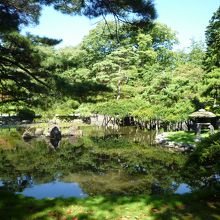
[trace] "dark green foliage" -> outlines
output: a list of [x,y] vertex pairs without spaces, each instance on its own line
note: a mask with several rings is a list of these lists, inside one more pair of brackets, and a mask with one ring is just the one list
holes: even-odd
[[[220,132],[217,133],[204,139],[199,143],[186,164],[185,169],[186,176],[189,177],[189,181],[194,185],[198,187],[205,186],[207,186],[219,184],[219,182],[217,182],[219,178],[220,172],[220,160],[219,162],[220,154]],[[191,177],[194,176],[194,178]]]
[[204,78],[204,84],[203,95],[207,97],[207,101],[210,102],[209,104],[213,110],[217,111],[219,111],[215,108],[219,106],[220,100],[220,68],[215,68],[217,69],[214,69],[210,72],[207,73]]
[[19,29],[20,25],[27,25],[30,23],[37,23],[40,14],[40,10],[41,8],[38,0],[31,1],[25,0],[18,1],[12,0],[2,0],[0,4],[0,29],[1,33],[4,32],[16,31]]
[[50,3],[54,4],[54,8],[68,14],[77,14],[84,15],[90,18],[98,17],[101,16],[105,16],[109,14],[113,15],[118,21],[130,22],[134,24],[137,24],[142,26],[147,24],[156,18],[156,13],[154,5],[152,0],[119,0],[121,1],[114,0],[110,1],[102,0],[91,0],[83,1],[79,0],[55,1],[51,0]]
[[24,108],[18,111],[18,116],[20,120],[28,120],[33,121],[33,120],[35,116],[35,112],[33,110],[26,108]]
[[102,115],[107,115],[115,117],[122,118],[126,116],[133,116],[133,112],[136,110],[140,109],[142,107],[148,105],[143,100],[139,99],[127,99],[129,100],[124,99],[122,100],[114,100],[102,103],[97,103],[99,104],[95,105],[93,111]]
[[36,94],[48,92],[48,85],[45,81],[50,75],[43,67],[41,63],[42,61],[42,55],[40,52],[27,37],[22,36],[19,32],[22,25],[27,25],[31,23],[37,23],[40,13],[41,6],[40,5],[41,1],[29,1],[25,0],[19,1],[10,1],[6,0],[0,3],[1,16],[0,18],[1,22],[0,31],[1,29],[0,40],[0,81],[1,105],[6,102],[18,101],[27,102],[34,102],[36,99]]
[[[141,120],[155,120],[160,119],[169,122],[183,121],[188,119],[188,116],[196,107],[194,100],[199,100],[202,104],[201,95],[201,89],[204,73],[202,66],[202,62],[204,55],[204,49],[201,43],[193,42],[189,52],[176,52],[172,51],[172,47],[177,41],[175,33],[165,25],[159,23],[155,23],[152,29],[145,29],[133,30],[130,25],[122,24],[117,26],[117,39],[113,36],[116,25],[112,21],[107,24],[101,23],[85,37],[80,46],[76,48],[69,48],[63,49],[61,53],[67,62],[61,62],[66,65],[60,67],[59,72],[69,80],[82,82],[88,79],[102,84],[113,90],[108,93],[101,94],[94,102],[98,102],[98,104],[90,108],[90,112],[93,108],[96,113],[105,114],[112,116],[119,115],[132,115]],[[83,105],[78,111],[83,112]],[[87,113],[88,105],[84,105]],[[132,106],[126,105],[137,102]],[[144,106],[138,104],[146,102]],[[62,68],[66,71],[62,73]],[[119,101],[118,103],[114,99]]]
[[201,141],[202,142],[198,144],[195,153],[194,151],[195,158],[197,155],[199,160],[198,162],[204,166],[211,166],[215,169],[217,173],[215,174],[219,174],[220,172],[220,160],[219,162],[220,154],[220,132],[217,133]]
[[[77,14],[84,15],[91,18],[102,16],[106,16],[107,14],[111,14],[116,17],[119,21],[122,20],[127,22],[129,21],[135,24],[142,25],[147,24],[156,18],[156,11],[152,0],[136,0],[130,1],[120,0],[122,1],[90,0],[85,1],[77,0],[36,0],[30,1],[26,0],[14,1],[5,0],[0,4],[1,15],[0,19],[5,22],[1,22],[1,30],[18,29],[19,26],[23,24],[26,25],[30,23],[37,23],[40,13],[41,7],[44,5],[52,5],[55,9],[68,14]],[[131,14],[133,14],[135,18],[131,18]]]
[[10,34],[4,35],[0,47],[0,61],[1,65],[0,80],[1,84],[0,87],[0,91],[3,97],[1,101],[5,102],[12,101],[31,101],[31,98],[37,93],[42,93],[47,91],[48,86],[44,79],[49,78],[50,74],[41,66],[42,58],[40,51],[32,45],[31,41],[25,37],[16,32],[11,32]]
[[33,35],[29,33],[27,33],[28,40],[29,38],[34,45],[50,46],[54,46],[58,44],[62,41],[61,39],[57,40],[59,39],[53,39],[45,37],[41,37],[36,35]]
[[[51,96],[51,89],[55,90],[54,86],[55,84],[52,79],[52,75],[56,66],[52,67],[45,62],[46,58],[46,54],[39,49],[39,45],[44,46],[53,46],[61,41],[44,37],[34,36],[29,34],[25,37],[19,33],[21,29],[24,25],[37,24],[40,14],[41,9],[43,5],[53,5],[56,9],[69,14],[83,14],[89,17],[105,16],[108,14],[113,14],[118,20],[129,18],[132,11],[136,16],[138,22],[149,23],[156,17],[155,9],[152,1],[100,1],[68,1],[40,0],[26,1],[28,0],[14,1],[5,0],[0,3],[0,58],[0,92],[2,96],[1,103],[16,101],[31,102],[36,102],[37,99],[42,101],[43,97],[37,97],[35,95],[49,93]],[[86,89],[91,89],[86,86]],[[131,21],[135,23],[137,21]]]
[[[84,104],[78,109],[79,113],[84,111],[89,115],[93,109],[96,113],[122,116],[132,115],[141,120],[161,120],[166,123],[186,121],[190,113],[201,106],[210,108],[211,104],[216,107],[219,101],[218,68],[212,71],[205,77],[202,61],[204,57],[204,48],[201,43],[193,41],[189,52],[173,52],[173,47],[177,40],[175,32],[163,24],[157,23],[149,27],[148,25],[142,28],[132,28],[129,18],[126,23],[110,22],[101,23],[85,37],[82,43],[76,47],[56,50],[52,47],[60,40],[43,38],[29,34],[25,38],[17,32],[3,32],[0,50],[1,65],[1,103],[16,101],[32,103],[45,110],[53,106],[58,110],[59,106],[71,113],[76,110],[71,108],[64,103],[72,99]],[[32,16],[29,7],[34,7],[31,3],[26,6],[23,13],[15,11],[20,20],[14,30],[19,30],[21,24],[37,22],[41,5],[53,5],[56,9],[69,14],[85,14],[92,17],[102,15],[113,14],[119,20],[128,18],[127,12],[135,13],[139,15],[134,23],[142,17],[144,12],[148,15],[145,9],[153,16],[142,20],[148,22],[156,15],[152,1],[76,1],[55,1],[51,0],[43,1],[35,1],[36,14]],[[22,7],[17,4],[27,3],[27,1],[10,2],[10,7]],[[215,24],[212,29],[216,34],[218,30]],[[216,19],[218,12],[212,20],[216,24]],[[26,19],[26,23],[20,19]],[[92,107],[91,103],[96,103]]]
[[205,65],[207,70],[210,71],[215,68],[219,68],[220,66],[220,6],[215,13],[213,15],[210,21],[206,31],[206,39],[207,49],[205,61]]
[[0,219],[12,219],[21,220],[28,219],[33,220],[37,218],[40,219],[63,219],[96,220],[103,219],[110,220],[123,218],[128,219],[128,215],[132,219],[147,219],[151,218],[156,220],[167,219],[180,219],[184,220],[195,219],[219,219],[220,213],[219,191],[207,190],[209,191],[204,191],[190,194],[180,195],[171,195],[167,194],[162,196],[147,195],[131,196],[126,195],[122,196],[112,195],[114,196],[94,196],[84,199],[69,198],[67,199],[62,198],[38,200],[33,198],[17,195],[7,192],[0,192]]

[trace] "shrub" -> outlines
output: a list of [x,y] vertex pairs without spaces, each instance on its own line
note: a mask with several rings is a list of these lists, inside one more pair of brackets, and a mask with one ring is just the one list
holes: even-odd
[[28,120],[33,121],[33,120],[35,117],[35,112],[33,110],[26,108],[24,108],[20,110],[19,109],[18,116],[21,121],[24,120]]
[[184,169],[185,172],[187,177],[189,177],[191,183],[190,185],[195,184],[193,185],[202,186],[212,186],[216,184],[216,183],[219,184],[220,168],[220,132],[217,133],[208,137],[204,139],[199,143],[187,162]]

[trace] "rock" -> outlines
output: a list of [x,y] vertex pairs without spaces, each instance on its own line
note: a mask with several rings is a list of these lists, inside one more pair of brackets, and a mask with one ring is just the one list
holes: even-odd
[[200,142],[201,140],[201,138],[199,137],[197,137],[193,140],[196,142]]
[[22,136],[23,139],[26,140],[32,139],[34,136],[30,131],[25,131]]
[[74,136],[78,136],[79,137],[83,136],[83,134],[82,130],[77,130],[76,132],[75,130]]
[[160,133],[162,134],[158,134],[155,139],[156,144],[159,144],[163,146],[163,147],[167,147],[168,148],[177,150],[183,152],[187,151],[191,151],[195,146],[196,145],[180,142],[175,142],[167,140],[167,137],[168,133]]
[[61,132],[59,128],[57,127],[59,126],[54,126],[50,131],[50,137],[54,139],[59,139],[60,141],[61,137]]
[[168,147],[175,148],[175,146],[176,146],[174,142],[168,142]]
[[61,138],[62,138],[60,128],[59,130],[58,126],[54,126],[50,131],[50,143],[54,146],[52,147],[57,148],[59,145]]
[[46,128],[43,133],[44,136],[46,137],[50,137],[50,134],[48,130]]
[[35,133],[36,136],[40,136],[44,134],[44,129],[40,128],[36,128]]
[[29,120],[22,120],[21,123],[24,124],[30,124],[32,122]]
[[75,119],[74,118],[73,123],[83,124],[83,120],[81,119]]
[[55,116],[52,120],[48,120],[50,121],[47,123],[52,124],[54,125],[55,123],[55,125],[61,123],[60,119],[56,118]]
[[70,127],[68,131],[69,135],[74,136],[75,132],[77,131],[78,127],[77,127],[74,126]]
[[82,130],[78,130],[78,127],[75,127],[73,126],[71,127],[67,130],[66,130],[63,132],[62,133],[63,136],[82,136],[83,133]]

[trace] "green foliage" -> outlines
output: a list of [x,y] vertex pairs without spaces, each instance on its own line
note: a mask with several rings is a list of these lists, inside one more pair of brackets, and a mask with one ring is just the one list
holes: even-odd
[[135,99],[131,99],[125,100],[127,99],[119,100],[112,100],[107,102],[101,103],[96,103],[98,104],[94,105],[93,112],[95,112],[99,114],[105,115],[122,118],[126,116],[132,116],[134,111],[145,105],[145,101],[137,98],[133,98]]
[[45,3],[50,3],[54,5],[55,9],[59,10],[64,13],[71,14],[85,15],[90,18],[95,18],[100,16],[104,17],[109,14],[112,15],[119,21],[129,22],[139,26],[145,26],[149,24],[153,20],[156,18],[156,11],[152,0],[148,0],[146,1],[142,0],[126,1],[125,0],[119,1],[115,1],[107,2],[103,0],[97,0],[89,1],[85,4],[84,2],[77,0],[71,1],[73,0],[59,1],[49,1],[49,0]]
[[[141,25],[151,23],[156,16],[154,5],[151,0],[145,1],[124,1],[107,3],[104,1],[91,1],[88,5],[78,1],[62,1],[40,0],[29,1],[23,0],[17,2],[5,0],[0,6],[0,17],[1,23],[0,28],[1,32],[0,37],[0,58],[1,62],[0,75],[0,93],[2,94],[1,103],[18,101],[34,103],[43,99],[36,96],[51,92],[56,90],[56,82],[53,82],[53,73],[55,68],[57,74],[61,68],[62,73],[66,70],[72,74],[79,75],[75,78],[80,78],[80,74],[84,76],[85,71],[70,71],[68,67],[83,67],[82,62],[81,65],[77,63],[84,52],[75,55],[62,56],[62,51],[58,59],[56,55],[47,56],[42,50],[42,46],[53,46],[61,41],[59,40],[36,36],[29,34],[23,37],[20,33],[22,25],[37,24],[42,6],[47,5],[53,5],[55,9],[59,10],[64,13],[71,14],[83,14],[89,17],[105,16],[112,13],[118,20],[123,19],[130,19],[130,13],[135,14],[135,22],[132,18],[132,23]],[[56,74],[55,81],[59,78]],[[88,76],[83,79],[88,81]],[[41,45],[41,51],[39,48]]]
[[65,116],[70,115],[75,113],[75,111],[79,106],[80,105],[78,101],[77,100],[69,99],[66,98],[62,100],[58,100],[50,104],[50,108],[46,108],[46,111],[40,111],[41,115],[42,113],[44,117],[52,118],[56,115],[61,115]]
[[204,96],[209,97],[209,101],[211,101],[211,106],[215,108],[216,106],[217,108],[220,102],[220,68],[216,68],[218,69],[214,69],[210,72],[205,75],[204,82],[203,95],[206,95]]
[[[34,6],[30,2],[24,9],[24,18],[17,14],[20,19],[26,19],[26,23],[22,20],[17,20],[17,25],[13,26],[13,31],[4,32],[1,36],[1,61],[5,66],[1,72],[1,104],[13,101],[19,103],[11,109],[15,110],[21,108],[25,101],[36,105],[38,109],[42,108],[44,112],[48,110],[48,115],[58,114],[78,112],[82,115],[88,115],[92,112],[114,116],[123,117],[127,115],[134,116],[139,120],[161,120],[165,122],[180,122],[188,119],[188,114],[202,106],[210,107],[212,101],[217,106],[220,92],[216,88],[218,81],[218,69],[204,77],[203,63],[204,55],[204,47],[202,43],[193,41],[188,51],[173,51],[173,47],[177,42],[176,33],[164,24],[156,23],[152,25],[145,25],[151,21],[142,14],[155,16],[154,6],[151,1],[113,1],[106,7],[106,1],[91,1],[89,6],[79,1],[36,1]],[[59,40],[43,38],[29,34],[25,37],[18,32],[21,24],[37,22],[39,15],[40,7],[44,5],[53,5],[56,9],[68,14],[76,14],[81,13],[93,17],[101,15],[113,14],[117,22],[101,22],[83,40],[81,44],[76,47],[68,47],[60,49],[56,49],[52,46],[59,42]],[[210,33],[217,27],[218,22],[217,13],[210,23],[210,28],[207,32],[207,40]],[[118,22],[126,18],[131,21],[131,14],[139,12],[132,23],[138,26]],[[8,6],[22,8],[20,4],[6,1]],[[77,100],[78,104],[72,108],[68,100]],[[1,107],[1,111],[9,111],[6,105]],[[146,6],[147,11],[143,11],[139,6]],[[29,9],[36,9],[34,15]],[[113,12],[110,7],[114,7]]]
[[[170,141],[172,141],[176,143],[182,143],[191,144],[195,144],[196,135],[195,132],[178,131],[174,131],[176,132],[168,132],[167,135],[167,139]],[[202,133],[201,136],[202,139],[205,138],[209,137],[209,133],[207,131],[206,133]]]
[[220,52],[219,54],[220,48],[220,6],[215,13],[213,15],[206,30],[206,40],[207,48],[205,61],[205,65],[207,70],[210,71],[215,68],[219,68],[220,66]]
[[24,109],[20,109],[18,112],[18,116],[20,120],[28,120],[33,121],[33,120],[35,116],[35,112],[33,110],[26,108],[22,108]]
[[93,105],[84,103],[80,105],[78,109],[77,109],[75,113],[82,115],[80,116],[89,117],[92,113],[93,109]]
[[[189,181],[197,187],[214,185],[218,184],[217,181],[218,177],[220,173],[220,164],[219,160],[220,154],[220,134],[219,132],[215,134],[204,139],[199,143],[186,164],[186,176],[189,177]],[[193,176],[194,174],[194,179],[190,179],[192,175]]]
[[220,164],[218,159],[220,156],[220,133],[218,132],[212,136],[205,139],[200,143],[198,145],[194,154],[197,156],[198,156],[199,164],[201,164],[205,166],[212,166],[212,168],[216,169],[216,174],[219,173],[220,173]]

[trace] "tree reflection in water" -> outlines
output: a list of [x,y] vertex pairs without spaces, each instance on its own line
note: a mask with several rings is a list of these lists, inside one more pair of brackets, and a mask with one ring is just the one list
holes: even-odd
[[71,139],[63,138],[60,143],[56,140],[55,145],[56,151],[52,151],[45,139],[35,139],[28,143],[22,142],[18,135],[12,141],[13,145],[10,149],[0,150],[0,177],[5,189],[16,192],[21,191],[28,187],[34,185],[56,181],[65,182],[74,182],[79,183],[84,192],[90,195],[127,194],[126,195],[163,193],[168,191],[172,193],[177,189],[179,184],[184,182],[181,176],[181,169],[185,161],[185,155],[167,151],[161,148],[154,146],[150,146],[146,141],[150,134],[148,133],[139,133],[134,129],[129,128],[126,134],[125,128],[117,134],[109,131],[89,128],[87,127],[84,132],[84,136],[77,139],[75,137]]

